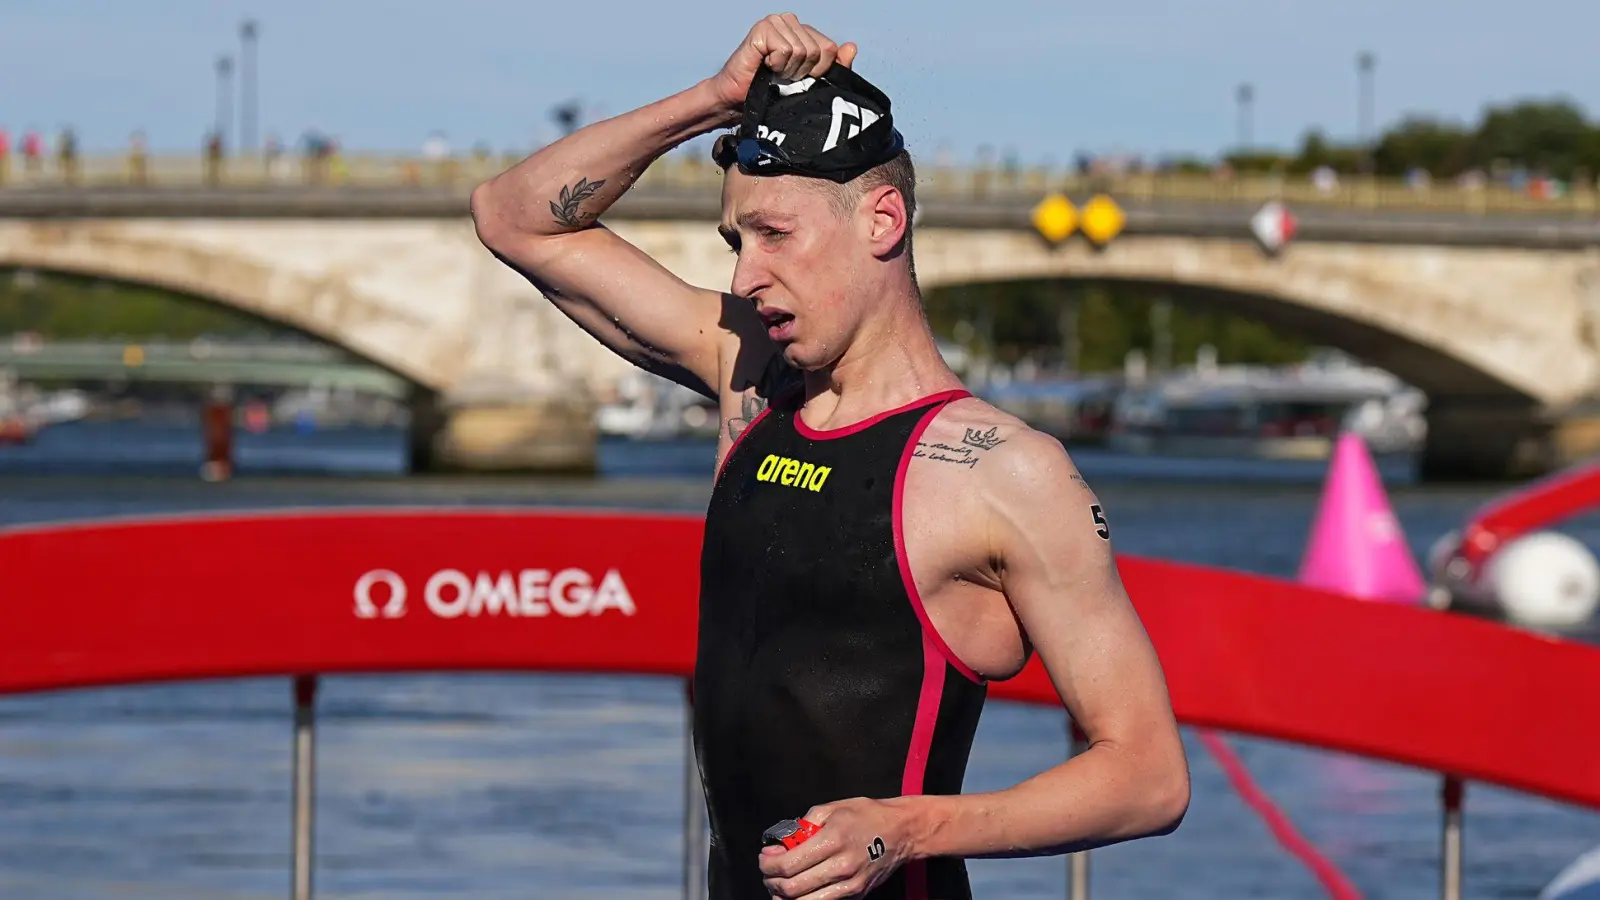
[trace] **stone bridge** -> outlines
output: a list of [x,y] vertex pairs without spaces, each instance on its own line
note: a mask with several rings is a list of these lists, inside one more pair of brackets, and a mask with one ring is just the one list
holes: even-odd
[[[1600,417],[1593,414],[1600,381],[1600,222],[1591,215],[1492,215],[1340,208],[1298,209],[1299,235],[1284,251],[1270,255],[1249,234],[1253,205],[1130,200],[1124,231],[1102,248],[1076,237],[1052,246],[1033,230],[1028,217],[1037,193],[951,200],[934,193],[924,198],[915,247],[924,288],[1015,279],[1110,280],[1154,286],[1182,301],[1212,304],[1308,335],[1394,372],[1431,397],[1424,471],[1441,476],[1530,475],[1600,449]],[[414,383],[415,457],[421,467],[560,469],[593,465],[595,400],[628,368],[588,338],[478,244],[466,212],[465,187],[129,188],[10,188],[0,191],[0,268],[34,268],[157,285],[236,307],[341,345]],[[692,283],[721,288],[729,283],[733,259],[712,227],[718,198],[712,189],[645,182],[606,217],[609,225]]]

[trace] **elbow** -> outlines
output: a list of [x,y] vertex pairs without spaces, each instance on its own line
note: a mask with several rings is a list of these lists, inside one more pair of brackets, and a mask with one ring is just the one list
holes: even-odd
[[1155,834],[1166,835],[1175,832],[1181,824],[1188,810],[1191,795],[1189,778],[1186,771],[1181,771],[1175,780],[1174,784],[1159,797],[1155,816],[1160,825]]
[[495,178],[476,185],[470,195],[470,212],[477,237],[486,248],[499,255],[515,234],[515,225],[508,220],[506,213],[507,206],[503,200],[503,189]]
[[1170,747],[1151,747],[1128,760],[1119,780],[1124,786],[1119,798],[1120,816],[1113,838],[1116,842],[1169,835],[1176,831],[1185,817],[1190,803],[1191,787],[1186,756],[1181,743],[1175,740]]
[[1184,755],[1180,752],[1174,760],[1161,766],[1159,772],[1152,773],[1151,786],[1144,798],[1142,819],[1148,836],[1164,836],[1175,832],[1186,815],[1191,795],[1190,779]]

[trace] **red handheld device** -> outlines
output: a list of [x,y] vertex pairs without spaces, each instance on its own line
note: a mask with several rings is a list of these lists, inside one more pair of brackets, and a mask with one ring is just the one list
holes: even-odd
[[803,819],[785,819],[766,829],[763,834],[764,845],[782,845],[787,849],[792,850],[820,830],[820,826]]

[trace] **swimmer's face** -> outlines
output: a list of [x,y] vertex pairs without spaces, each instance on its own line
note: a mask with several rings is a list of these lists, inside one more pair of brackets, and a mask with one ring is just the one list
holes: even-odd
[[790,364],[803,369],[818,369],[837,360],[848,344],[871,297],[880,296],[870,231],[870,213],[841,208],[834,183],[794,176],[750,177],[732,168],[724,179],[720,232],[738,257],[731,286],[733,294],[750,299]]

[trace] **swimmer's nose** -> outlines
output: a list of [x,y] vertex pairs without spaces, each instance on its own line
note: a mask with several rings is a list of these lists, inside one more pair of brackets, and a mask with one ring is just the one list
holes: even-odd
[[748,252],[740,255],[736,264],[731,285],[732,292],[737,296],[749,298],[757,297],[760,291],[771,286],[770,270],[757,261],[758,254]]

